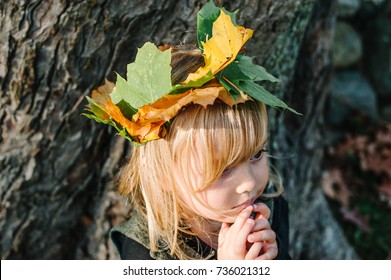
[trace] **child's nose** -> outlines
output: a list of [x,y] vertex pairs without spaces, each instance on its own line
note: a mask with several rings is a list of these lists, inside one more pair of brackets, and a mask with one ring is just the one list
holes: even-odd
[[247,163],[243,163],[238,166],[240,172],[237,173],[237,181],[238,179],[237,191],[238,193],[251,192],[254,188],[256,185],[256,179],[252,169],[251,168],[250,163],[246,162]]

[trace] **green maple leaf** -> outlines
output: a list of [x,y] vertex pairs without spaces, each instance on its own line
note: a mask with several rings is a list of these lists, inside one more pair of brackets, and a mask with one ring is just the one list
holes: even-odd
[[103,110],[98,106],[96,105],[94,100],[88,96],[86,97],[89,104],[89,108],[87,110],[94,114],[93,115],[91,114],[83,113],[82,115],[101,123],[108,124],[109,120],[109,115]]
[[252,80],[257,81],[269,81],[273,83],[279,82],[279,79],[278,79],[269,73],[267,72],[265,68],[259,65],[254,64],[252,59],[254,58],[243,55],[239,55],[237,58],[237,66],[241,72]]
[[266,81],[274,83],[280,81],[269,73],[262,67],[252,63],[252,58],[244,56],[240,56],[240,57],[224,69],[217,77],[222,85],[229,90],[233,98],[237,98],[240,94],[239,90],[240,90],[257,100],[266,104],[272,107],[286,109],[296,114],[301,115],[300,113],[291,108],[285,103],[277,97],[268,91],[262,86],[256,83],[258,81]]
[[188,90],[188,89],[201,87],[203,85],[214,78],[213,74],[210,70],[206,75],[194,81],[191,81],[184,85],[180,84],[175,85],[172,89],[171,88],[170,94],[175,94],[182,93]]
[[138,108],[146,104],[152,103],[169,92],[172,86],[171,83],[171,68],[170,64],[171,60],[171,50],[161,51],[153,44],[147,41],[143,47],[139,49],[136,58],[134,62],[127,65],[127,78],[126,80],[117,73],[117,79],[115,91],[110,96],[115,104],[123,100],[129,104],[132,108]]
[[[127,139],[131,141],[133,141],[131,137],[128,133],[125,128],[124,128],[119,124],[114,121],[104,110],[97,105],[96,106],[95,101],[87,96],[87,99],[89,103],[89,108],[86,110],[92,113],[82,113],[84,116],[99,123],[101,123],[109,125],[113,127],[117,130],[119,135],[121,135]],[[121,100],[120,105],[125,108],[126,106],[125,102]]]
[[296,114],[301,115],[302,115],[295,110],[291,108],[285,103],[277,97],[269,92],[265,88],[258,84],[253,81],[246,80],[248,81],[241,81],[239,84],[241,89],[249,95],[255,99],[264,103],[272,107],[286,109]]

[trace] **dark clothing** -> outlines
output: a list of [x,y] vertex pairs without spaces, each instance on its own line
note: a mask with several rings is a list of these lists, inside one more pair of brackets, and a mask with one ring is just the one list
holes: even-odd
[[[146,224],[146,220],[139,215],[138,213],[134,212],[129,220],[119,226],[114,228],[111,232],[111,237],[117,248],[122,259],[136,260],[171,259],[177,259],[170,255],[168,250],[156,252],[149,251],[149,242]],[[267,199],[265,202],[271,210],[271,217],[269,220],[272,230],[277,234],[278,254],[276,260],[291,259],[288,251],[289,245],[289,234],[288,211],[288,206],[286,200],[281,197],[274,199]],[[216,251],[195,236],[183,236],[184,248],[187,254],[198,259],[203,259],[209,256],[209,259],[216,259],[217,255]]]

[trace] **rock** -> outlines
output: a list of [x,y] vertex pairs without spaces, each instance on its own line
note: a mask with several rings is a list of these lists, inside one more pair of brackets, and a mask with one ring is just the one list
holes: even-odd
[[338,0],[337,5],[337,16],[343,18],[352,16],[359,10],[360,6],[360,0]]
[[333,124],[342,124],[350,116],[352,112],[357,111],[367,116],[373,120],[377,120],[378,118],[377,103],[376,94],[369,83],[361,73],[354,71],[345,71],[337,74],[332,81],[332,89],[329,107],[329,121]]
[[383,0],[364,0],[361,5],[360,9],[358,11],[355,16],[356,19],[363,20],[367,20],[367,21],[376,19],[379,15],[385,12],[387,8],[387,4],[388,3]]
[[385,5],[384,12],[385,15],[389,17],[391,16],[391,1],[387,1]]
[[358,63],[361,59],[363,50],[362,46],[362,42],[360,37],[353,27],[348,24],[343,22],[339,22],[336,26],[333,47],[333,65],[338,68],[344,68],[349,67]]
[[384,0],[364,0],[364,3],[371,3],[377,6],[383,5],[382,4],[386,1]]
[[384,121],[389,122],[391,122],[391,105],[388,105],[384,106],[381,110],[381,117]]
[[368,25],[364,40],[365,48],[364,65],[371,82],[379,95],[381,99],[391,100],[391,27],[391,20],[386,18],[381,18]]

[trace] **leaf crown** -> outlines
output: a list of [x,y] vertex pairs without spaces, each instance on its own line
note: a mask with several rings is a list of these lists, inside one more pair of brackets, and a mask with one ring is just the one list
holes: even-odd
[[150,42],[145,43],[138,51],[134,62],[127,65],[127,75],[126,80],[117,73],[117,80],[115,84],[107,80],[105,84],[92,92],[92,97],[87,97],[88,103],[87,109],[90,113],[82,114],[98,122],[113,126],[119,134],[137,145],[143,144],[152,140],[162,138],[166,135],[169,122],[188,104],[199,104],[205,107],[214,103],[217,98],[231,106],[250,99],[255,99],[269,106],[286,109],[299,114],[256,82],[263,81],[276,84],[279,80],[269,73],[263,67],[253,63],[253,59],[241,53],[243,46],[253,35],[253,30],[236,25],[236,14],[216,7],[212,0],[202,7],[197,16],[197,37],[199,48],[203,55],[205,64],[194,73],[190,73],[184,81],[175,85],[171,85],[171,49],[160,49]]

